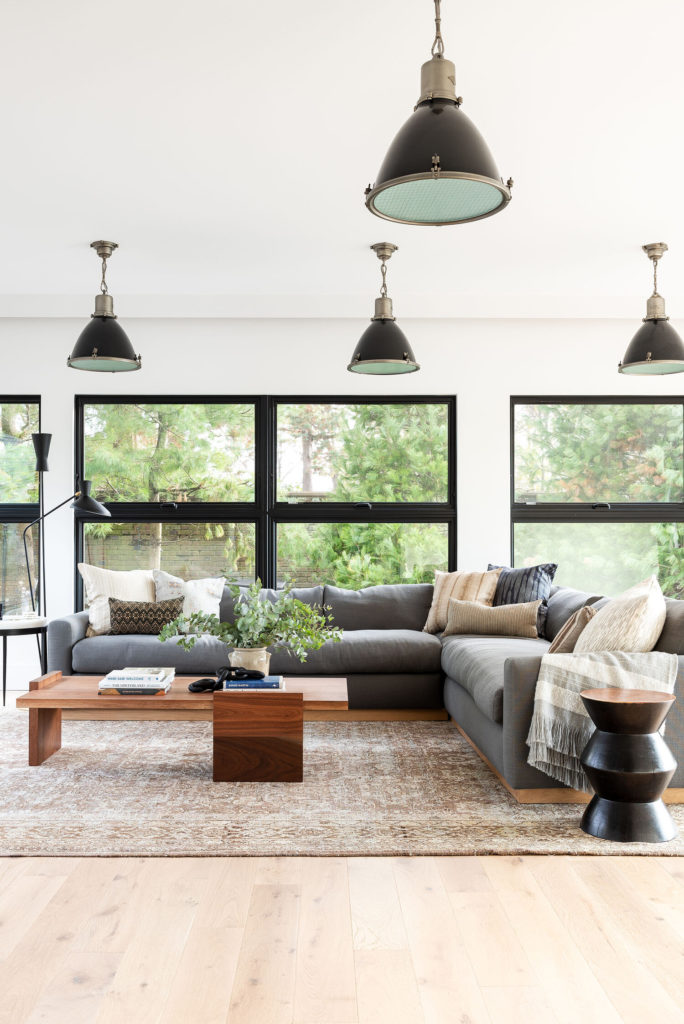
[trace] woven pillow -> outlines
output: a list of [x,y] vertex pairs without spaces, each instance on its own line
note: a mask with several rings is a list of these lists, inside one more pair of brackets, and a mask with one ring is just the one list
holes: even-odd
[[563,625],[552,642],[547,652],[548,654],[557,653],[572,653],[575,649],[578,638],[588,623],[596,615],[596,610],[590,606],[584,606],[576,611]]
[[541,602],[537,601],[493,607],[474,602],[469,602],[449,599],[448,617],[444,635],[465,634],[537,638],[537,614]]
[[556,563],[544,563],[518,569],[488,564],[488,570],[500,568],[501,572],[493,602],[496,606],[541,600],[538,616],[538,636],[545,637],[545,626],[548,609],[548,601],[554,577],[558,567]]
[[610,601],[599,610],[582,632],[576,644],[574,654],[597,651],[649,652],[653,649],[661,634],[666,616],[665,600],[656,577],[652,576]]
[[82,577],[88,602],[89,624],[88,633],[92,636],[108,633],[110,628],[109,597],[127,601],[155,601],[155,594],[152,570],[138,570],[124,571],[110,570],[84,563],[78,563],[78,569]]
[[183,600],[183,615],[189,616],[196,612],[220,616],[220,603],[225,584],[225,577],[219,577],[185,581],[166,572],[154,569],[153,573],[156,601],[160,602],[179,597]]
[[111,627],[111,633],[115,635],[128,635],[132,634],[157,635],[165,625],[182,614],[183,599],[179,598],[162,602],[149,602],[123,601],[113,598],[109,598],[109,604]]
[[463,571],[447,572],[435,571],[435,579],[432,603],[423,631],[430,633],[439,633],[446,627],[449,602],[452,598],[491,606],[496,589],[500,570],[484,572],[469,572]]

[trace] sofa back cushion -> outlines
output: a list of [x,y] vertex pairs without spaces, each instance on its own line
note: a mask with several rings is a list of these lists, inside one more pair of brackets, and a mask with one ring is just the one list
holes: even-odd
[[666,618],[664,627],[653,650],[677,654],[684,657],[684,600],[666,599]]
[[[306,604],[319,606],[323,605],[324,589],[322,585],[308,588],[293,588],[290,595]],[[233,597],[229,589],[225,586],[220,605],[220,621],[234,623]],[[262,597],[275,602],[283,591],[265,588],[261,591]],[[247,588],[241,587],[241,592],[246,592]]]
[[577,610],[588,604],[594,605],[600,598],[596,595],[567,587],[553,587],[549,598],[545,630],[547,639],[554,640],[561,628]]
[[371,629],[394,629],[423,630],[432,600],[433,584],[396,584],[374,586],[358,590],[348,590],[328,585],[324,589],[324,603],[331,606],[331,613],[335,625],[345,630]]

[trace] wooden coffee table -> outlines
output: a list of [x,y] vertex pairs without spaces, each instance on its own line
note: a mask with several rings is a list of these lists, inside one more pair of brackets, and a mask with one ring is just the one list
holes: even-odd
[[97,695],[101,676],[63,676],[61,672],[52,672],[29,683],[29,692],[16,699],[16,707],[29,710],[29,766],[39,766],[61,747],[62,716],[120,720],[204,720],[213,722],[213,781],[303,781],[303,720],[329,719],[348,710],[347,682],[346,678],[285,678],[285,692],[261,692],[227,691],[196,693],[188,692],[188,684],[199,676],[180,676],[175,679],[169,692],[162,696]]

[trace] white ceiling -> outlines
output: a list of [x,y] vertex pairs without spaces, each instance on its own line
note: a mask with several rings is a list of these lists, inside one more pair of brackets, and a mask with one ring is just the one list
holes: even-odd
[[649,267],[639,245],[664,239],[672,248],[662,264],[661,285],[673,316],[684,316],[684,199],[682,194],[684,70],[684,4],[679,0],[575,0],[570,5],[542,0],[442,0],[446,55],[455,61],[465,111],[483,132],[505,177],[515,178],[512,204],[503,213],[480,223],[436,229],[388,224],[365,211],[363,189],[375,176],[387,146],[417,100],[420,64],[430,55],[432,0],[265,0],[261,3],[227,0],[2,0],[0,7],[0,85],[2,104],[0,315],[86,315],[98,286],[98,264],[87,243],[102,236],[121,243],[110,265],[110,284],[120,315],[370,315],[380,273],[368,244],[385,239],[400,245],[388,274],[398,316],[596,315],[641,317],[649,287]]

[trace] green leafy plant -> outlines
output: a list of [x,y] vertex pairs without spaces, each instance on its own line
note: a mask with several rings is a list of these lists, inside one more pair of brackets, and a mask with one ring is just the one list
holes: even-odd
[[187,617],[182,615],[164,626],[159,636],[160,641],[177,638],[178,645],[189,652],[202,635],[211,635],[232,648],[256,648],[267,647],[286,648],[302,662],[306,661],[308,651],[320,649],[327,640],[338,642],[342,639],[342,630],[331,625],[329,606],[310,606],[292,596],[292,583],[287,583],[276,601],[272,601],[262,594],[261,580],[257,580],[244,590],[237,585],[229,585],[234,602],[235,623],[221,622],[217,616],[196,612]]

